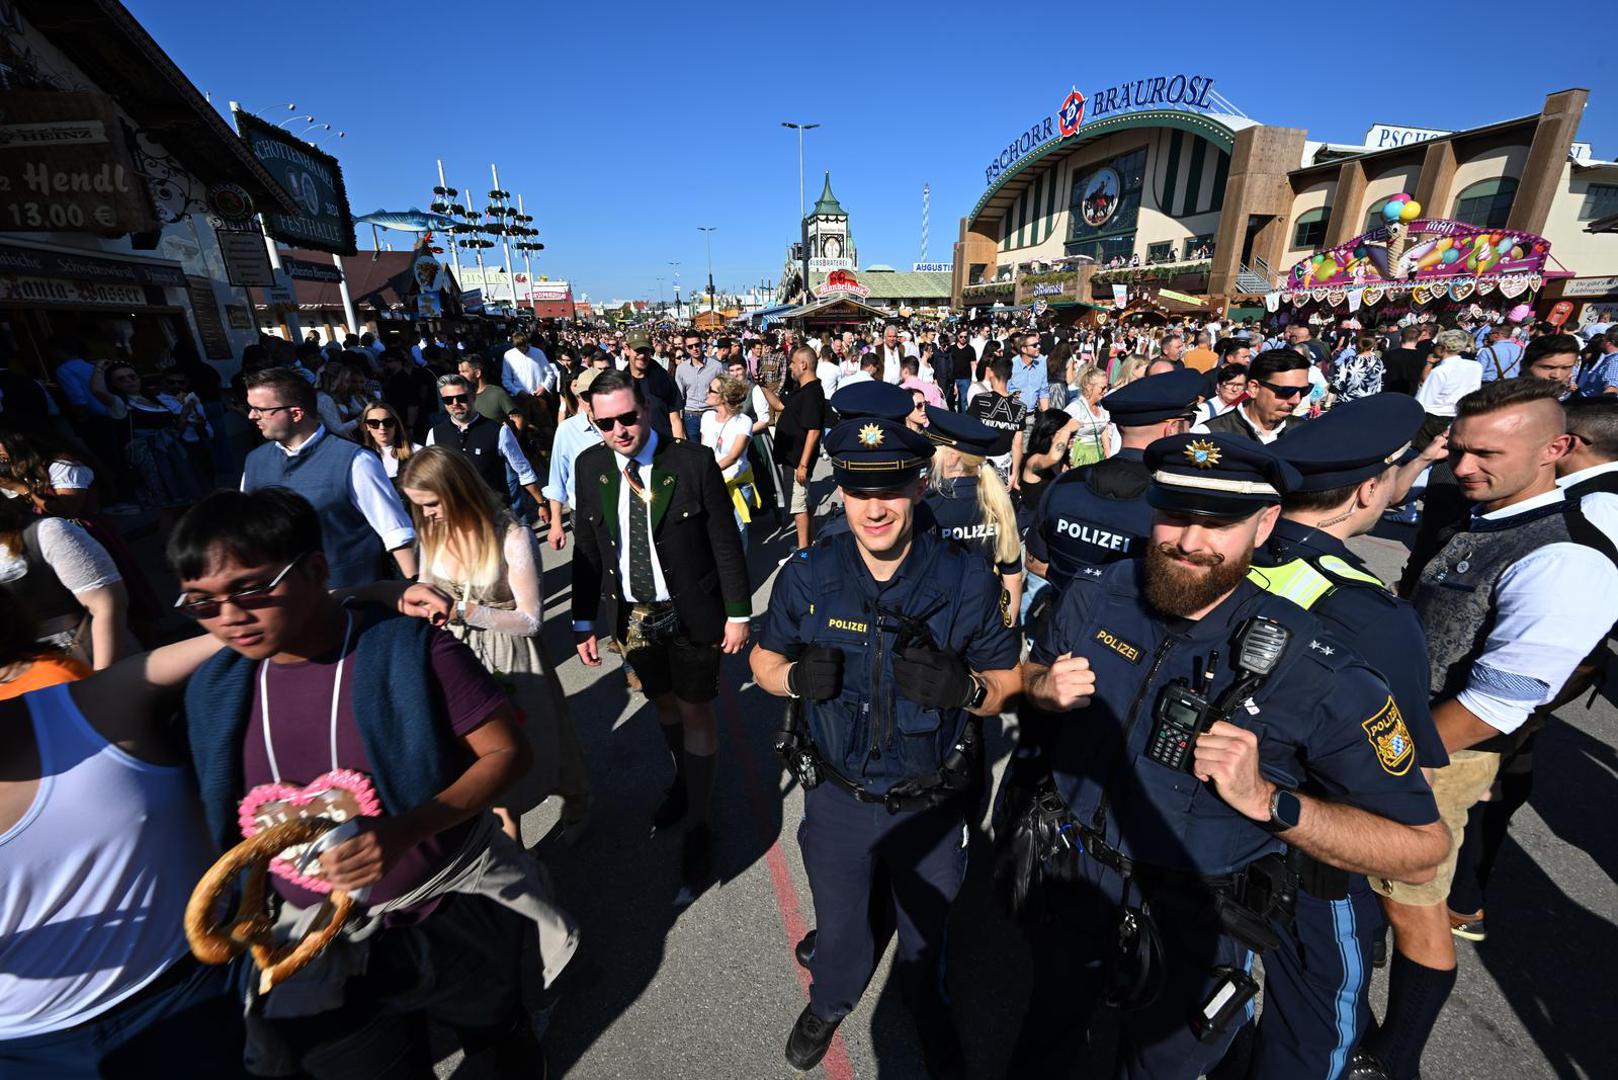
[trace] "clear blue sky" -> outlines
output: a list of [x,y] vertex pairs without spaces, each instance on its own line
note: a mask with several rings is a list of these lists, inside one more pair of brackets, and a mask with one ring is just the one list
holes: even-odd
[[1469,4],[1112,5],[1099,39],[1086,35],[1094,5],[959,3],[687,6],[608,3],[447,3],[280,0],[268,5],[195,0],[126,0],[134,14],[222,111],[231,98],[265,112],[287,101],[349,135],[320,142],[341,158],[355,214],[427,204],[440,156],[453,186],[487,192],[491,160],[507,190],[523,192],[547,247],[535,271],[571,280],[596,299],[658,296],[658,277],[670,300],[675,259],[686,296],[706,280],[702,225],[712,225],[715,283],[729,289],[779,277],[785,246],[797,236],[797,145],[782,119],[821,123],[806,139],[806,199],[812,204],[827,168],[853,228],[861,262],[907,266],[920,256],[921,186],[932,187],[930,260],[949,261],[960,220],[984,190],[984,166],[1017,132],[1054,111],[1073,83],[1086,92],[1130,79],[1184,72],[1212,75],[1216,89],[1261,123],[1308,128],[1310,138],[1354,142],[1373,121],[1456,130],[1538,111],[1546,93],[1579,85],[1592,91],[1579,136],[1603,159],[1618,158],[1618,71],[1607,36],[1612,8],[1584,1],[1535,9],[1493,0]]

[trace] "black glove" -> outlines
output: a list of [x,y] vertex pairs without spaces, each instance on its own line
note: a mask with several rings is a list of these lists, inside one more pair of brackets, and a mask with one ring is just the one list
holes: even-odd
[[899,692],[908,699],[925,707],[954,709],[964,707],[975,691],[968,665],[960,656],[912,643],[894,661],[894,679]]
[[829,700],[841,695],[844,657],[840,649],[822,645],[810,645],[805,648],[799,658],[789,670],[786,683],[791,693],[801,698],[819,702]]

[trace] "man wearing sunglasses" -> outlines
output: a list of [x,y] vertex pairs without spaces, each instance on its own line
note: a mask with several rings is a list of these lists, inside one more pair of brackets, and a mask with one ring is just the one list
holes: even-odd
[[611,371],[600,374],[590,386],[594,421],[605,443],[582,451],[576,461],[575,553],[572,562],[572,614],[578,654],[587,667],[600,666],[594,623],[603,597],[609,601],[613,632],[656,710],[661,730],[677,768],[674,784],[653,817],[654,828],[665,829],[689,817],[682,859],[685,897],[705,884],[711,873],[710,799],[716,766],[717,726],[712,703],[718,694],[721,654],[739,654],[749,635],[752,591],[731,498],[713,454],[699,443],[666,438],[652,429],[640,382]]
[[1270,444],[1294,427],[1306,422],[1292,413],[1310,390],[1309,359],[1291,348],[1262,351],[1252,362],[1248,371],[1247,400],[1222,414],[1193,427],[1193,432],[1227,434]]
[[246,381],[247,413],[267,441],[247,455],[240,487],[244,493],[271,487],[285,487],[308,499],[319,515],[330,584],[337,586],[359,585],[378,579],[383,552],[390,553],[403,577],[413,579],[417,571],[414,528],[377,454],[329,433],[316,412],[316,391],[296,371],[284,368],[268,368],[249,375]]
[[548,526],[547,501],[540,489],[537,475],[523,452],[512,427],[489,419],[473,408],[474,392],[469,380],[458,374],[441,376],[437,381],[439,399],[444,411],[435,421],[427,437],[426,446],[436,445],[459,450],[503,504],[510,504],[512,497],[507,481],[507,468],[515,475],[517,484],[531,496],[539,510],[540,526]]

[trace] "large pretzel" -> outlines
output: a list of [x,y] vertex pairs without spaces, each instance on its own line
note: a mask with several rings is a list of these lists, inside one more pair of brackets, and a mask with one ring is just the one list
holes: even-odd
[[[326,925],[294,943],[276,946],[270,934],[273,922],[265,906],[268,862],[288,846],[311,842],[336,825],[326,818],[299,818],[264,829],[227,852],[200,879],[191,896],[184,915],[184,929],[193,954],[205,964],[224,964],[248,948],[261,972],[258,992],[262,995],[303,968],[331,942],[348,918],[354,901],[346,892],[333,888],[329,898],[332,909]],[[223,893],[245,872],[236,921],[224,926],[213,919]]]

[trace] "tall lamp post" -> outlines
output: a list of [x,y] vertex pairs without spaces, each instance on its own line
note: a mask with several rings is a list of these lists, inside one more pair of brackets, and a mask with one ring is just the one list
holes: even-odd
[[810,299],[809,282],[809,258],[805,212],[803,135],[805,131],[817,128],[822,125],[815,123],[804,123],[784,121],[782,126],[796,131],[798,144],[800,203],[799,207],[800,227],[800,245],[802,284],[805,302]]
[[710,314],[714,312],[715,298],[715,292],[713,279],[711,249],[711,234],[718,227],[699,226],[698,229],[704,233],[707,253],[707,288],[710,304]]
[[670,261],[669,264],[673,269],[673,282],[672,286],[675,297],[675,317],[677,321],[682,317],[680,294],[681,288],[678,275],[680,263],[677,261]]

